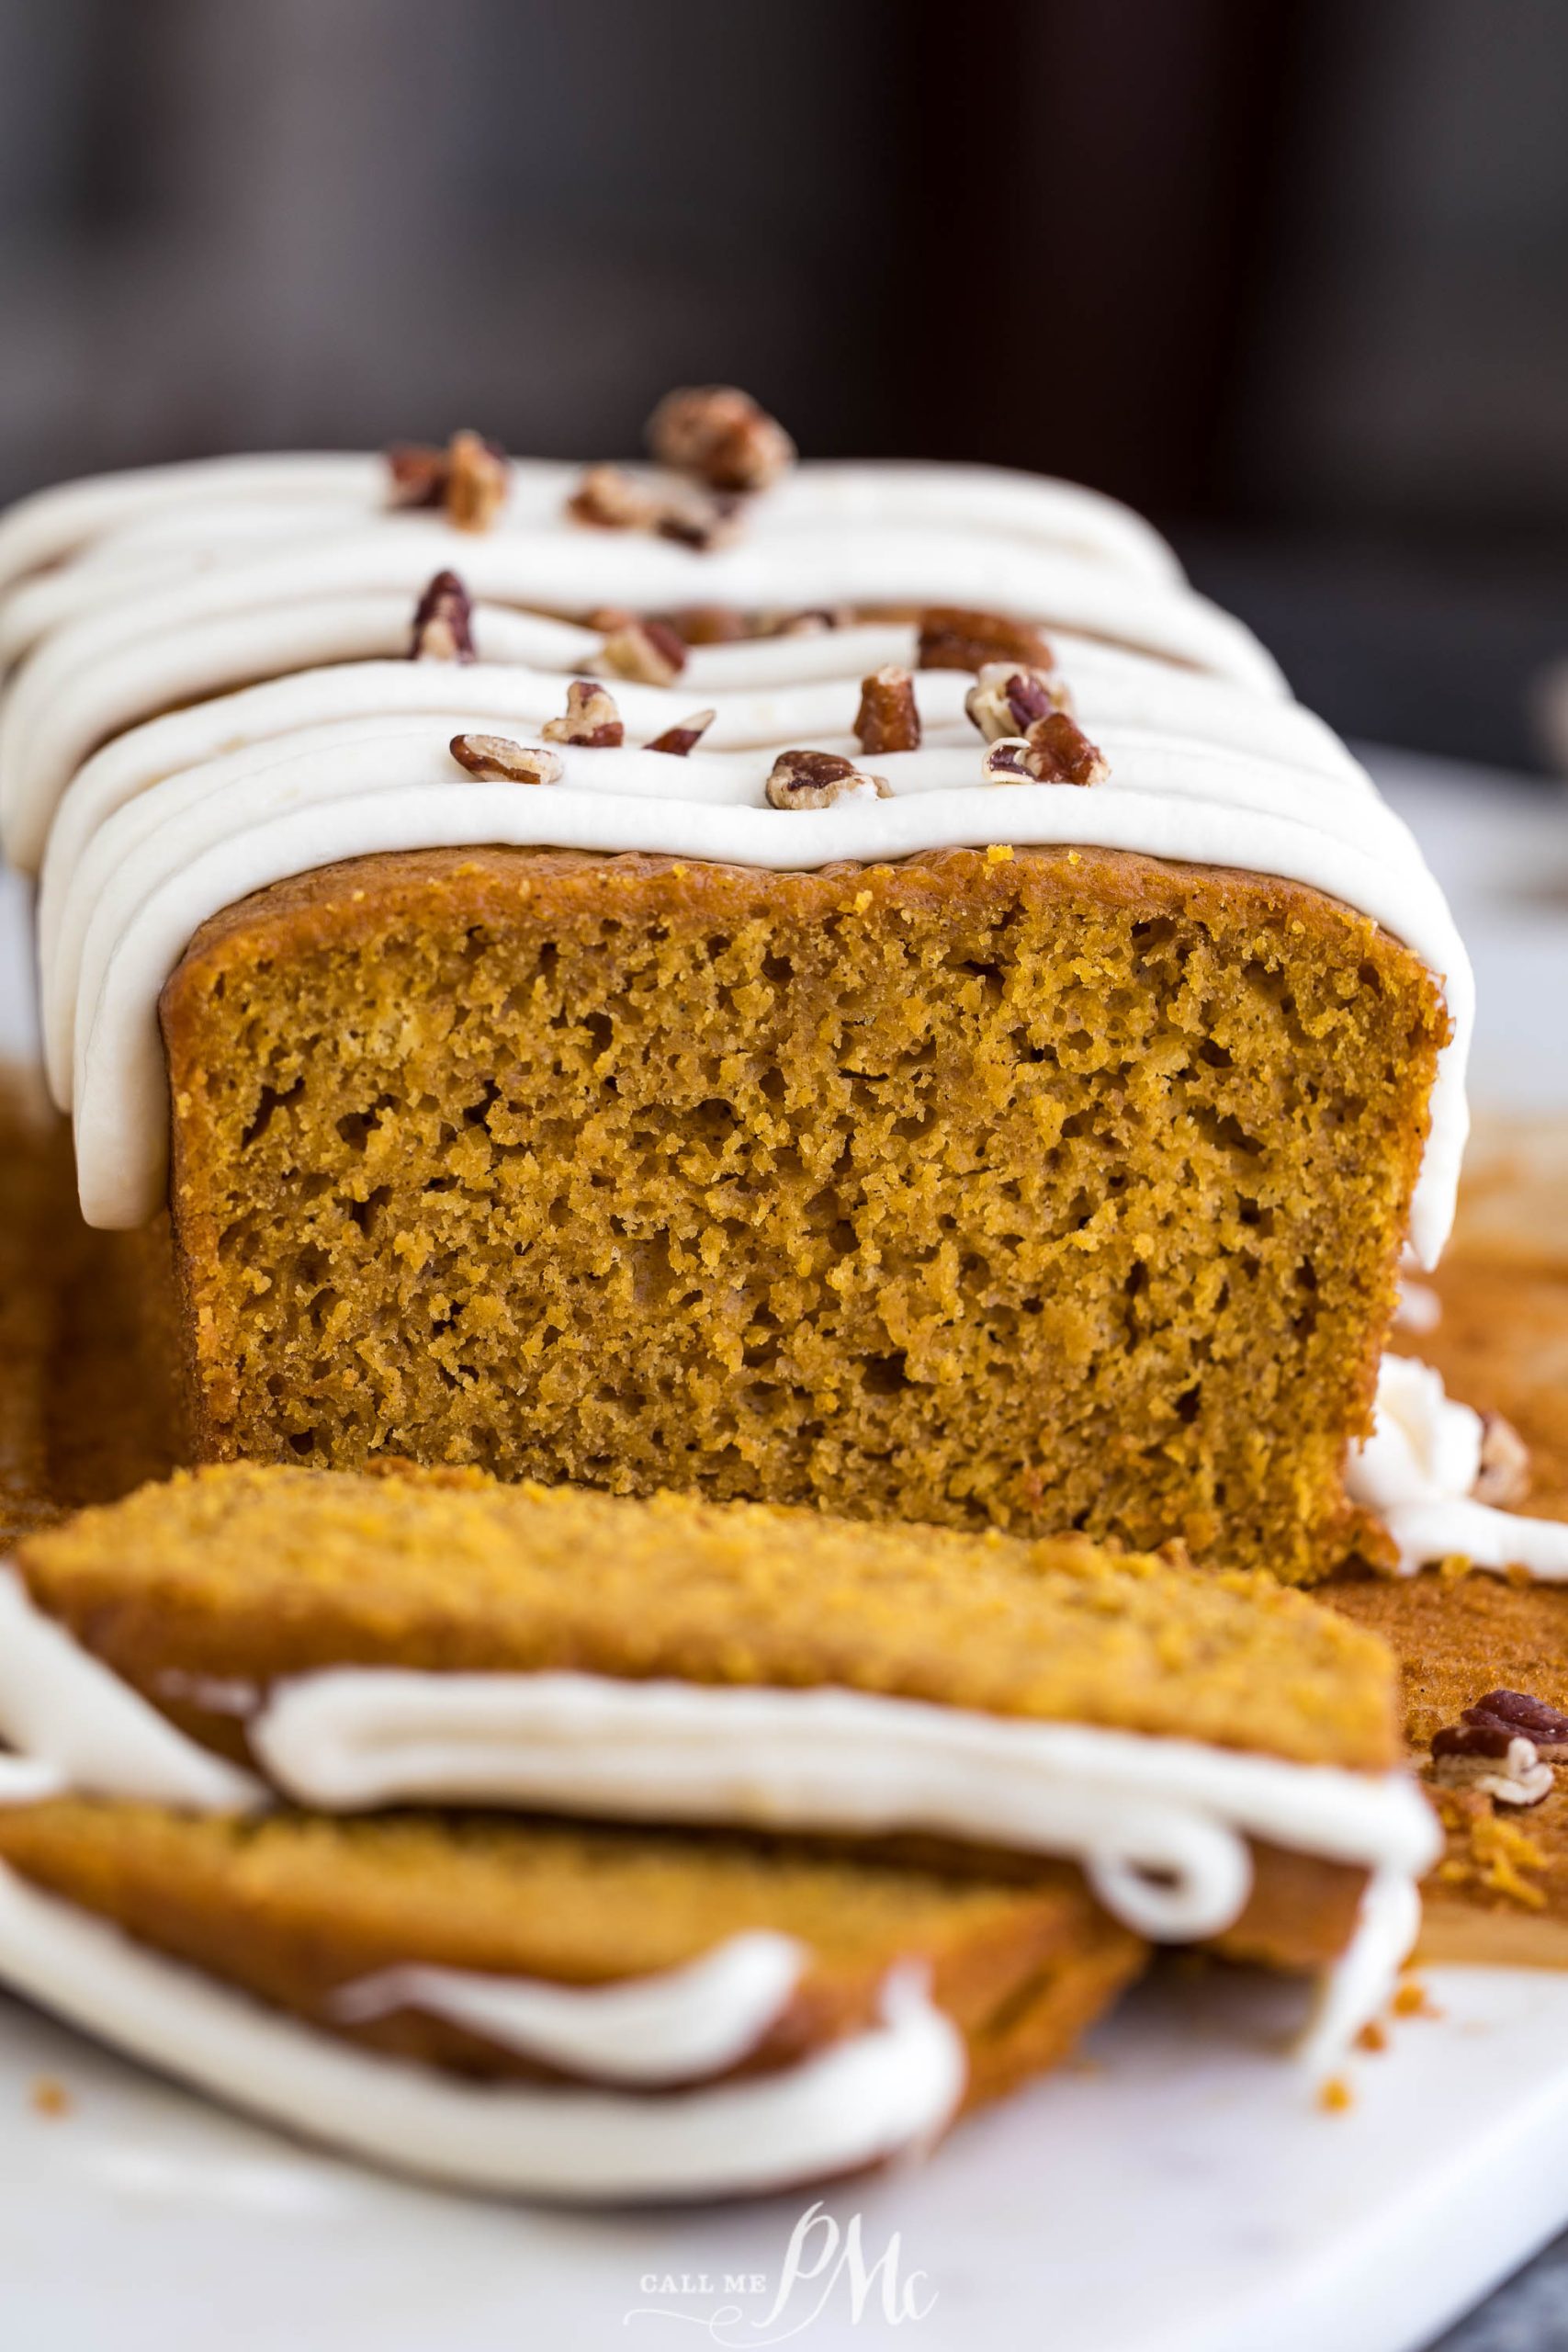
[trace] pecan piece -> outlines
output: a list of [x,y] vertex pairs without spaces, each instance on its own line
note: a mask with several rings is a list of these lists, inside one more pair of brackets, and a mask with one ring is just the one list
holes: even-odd
[[1093,744],[1066,711],[1056,710],[1035,721],[1026,729],[1031,772],[1037,781],[1088,786],[1105,781],[1110,768],[1099,748]]
[[409,655],[410,660],[433,659],[471,663],[476,658],[471,628],[472,605],[460,577],[452,570],[443,570],[433,576],[415,607]]
[[643,747],[649,751],[682,757],[688,755],[712,724],[716,715],[716,709],[709,708],[690,715],[687,718],[665,730]]
[[648,422],[647,435],[649,449],[659,462],[696,476],[715,490],[749,493],[767,487],[785,472],[795,458],[795,445],[784,428],[748,394],[731,386],[678,388],[663,398]]
[[567,503],[567,513],[576,521],[597,528],[646,530],[702,550],[709,549],[731,534],[739,514],[739,501],[688,485],[656,489],[613,463],[590,466]]
[[658,517],[660,503],[656,496],[624,469],[607,462],[590,466],[567,502],[567,513],[576,521],[595,527],[614,529],[652,528]]
[[1540,1803],[1554,1786],[1553,1764],[1568,1759],[1568,1715],[1527,1693],[1499,1688],[1463,1711],[1458,1723],[1439,1729],[1431,1742],[1434,1778],[1447,1785],[1471,1789],[1495,1802],[1517,1807]]
[[631,619],[606,634],[597,664],[605,674],[664,687],[671,684],[684,668],[687,659],[685,643],[669,625],[655,619]]
[[1480,1467],[1471,1492],[1476,1500],[1492,1507],[1505,1507],[1523,1502],[1532,1484],[1529,1449],[1512,1423],[1500,1413],[1487,1412],[1481,1416],[1483,1426]]
[[1103,756],[1066,712],[1058,711],[1032,723],[1022,736],[1004,736],[988,743],[982,763],[983,780],[998,784],[1050,783],[1086,786],[1103,781],[1110,772]]
[[671,610],[659,616],[674,631],[687,647],[733,642],[748,639],[752,633],[745,616],[734,606],[716,605],[694,605]]
[[511,486],[506,457],[499,444],[466,428],[454,434],[445,450],[423,445],[395,445],[385,453],[392,482],[392,504],[407,508],[445,508],[455,526],[468,531],[483,531],[494,525]]
[[1499,1756],[1505,1753],[1508,1740],[1520,1736],[1530,1740],[1540,1755],[1551,1761],[1568,1760],[1568,1714],[1527,1693],[1499,1688],[1488,1692],[1462,1713],[1458,1724],[1440,1729],[1431,1744],[1435,1756],[1456,1752]]
[[985,782],[995,784],[1022,784],[1036,781],[1028,766],[1032,748],[1024,737],[1001,737],[988,743],[982,760],[982,777]]
[[615,748],[624,743],[625,729],[614,699],[603,686],[590,680],[574,680],[568,687],[566,716],[547,722],[542,730],[547,741],[570,743],[581,748]]
[[806,749],[793,749],[780,752],[767,779],[766,798],[777,809],[826,808],[850,796],[892,797],[886,780],[857,769],[851,761],[840,755]]
[[511,739],[480,733],[461,733],[451,739],[449,749],[454,759],[477,780],[507,781],[528,785],[547,785],[558,781],[565,771],[558,755],[542,747],[521,744]]
[[707,552],[734,536],[741,512],[740,501],[736,497],[694,491],[682,495],[672,494],[659,503],[653,526],[658,535],[699,551]]
[[510,481],[506,458],[497,445],[470,430],[460,430],[453,435],[449,447],[445,503],[448,517],[456,527],[471,533],[488,530],[494,525],[506,500]]
[[1025,734],[1032,724],[1057,710],[1070,707],[1062,681],[1049,670],[1001,662],[987,662],[979,671],[976,684],[964,695],[965,713],[987,741]]
[[447,452],[426,444],[393,444],[383,452],[391,479],[391,502],[394,506],[411,509],[436,508],[443,503],[447,471]]
[[916,701],[913,677],[907,669],[889,663],[863,678],[860,703],[852,729],[863,752],[873,755],[918,750],[921,741],[921,726]]
[[919,615],[918,667],[925,669],[947,668],[977,672],[992,662],[1008,662],[1020,666],[1049,671],[1054,667],[1050,645],[1036,627],[995,614],[965,608],[931,607]]

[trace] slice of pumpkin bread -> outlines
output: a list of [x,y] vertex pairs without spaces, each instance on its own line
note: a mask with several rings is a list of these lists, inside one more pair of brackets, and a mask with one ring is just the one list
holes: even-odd
[[[1075,1857],[1131,1926],[1179,1939],[1220,1935],[1227,1950],[1299,1966],[1332,1958],[1348,1940],[1370,1872],[1407,1872],[1426,1854],[1429,1818],[1399,1770],[1393,1660],[1380,1641],[1259,1574],[1201,1576],[1166,1559],[1106,1552],[1079,1538],[1038,1541],[835,1520],[807,1511],[501,1484],[475,1472],[356,1475],[236,1465],[185,1474],[31,1540],[16,1556],[24,1613],[0,1670],[0,1729],[25,1747],[28,1626],[41,1617],[185,1736],[304,1804],[333,1810],[433,1799],[615,1817],[733,1823]],[[147,1793],[115,1778],[94,1751],[88,1782],[102,1794]]]
[[1077,1871],[1039,1865],[1026,1878],[974,1863],[962,1871],[778,1838],[581,1825],[458,1813],[394,1813],[352,1822],[284,1812],[252,1820],[195,1816],[141,1804],[68,1799],[0,1811],[0,1859],[34,1884],[118,1927],[132,1939],[330,2032],[421,2063],[491,2075],[559,2076],[562,2066],[412,2001],[355,2015],[342,1990],[389,1969],[436,1968],[580,1988],[614,1986],[685,1968],[740,1935],[786,1936],[802,1948],[799,1969],[775,2016],[723,2075],[777,2071],[873,2024],[889,1969],[913,1965],[928,1973],[932,1998],[965,2037],[970,2061],[965,2103],[999,2093],[1059,2059],[1143,1963],[1145,1947],[1095,1904]]
[[267,1683],[341,1665],[475,1673],[562,1671],[705,1684],[835,1686],[1010,1716],[1089,1724],[1372,1772],[1387,1770],[1400,1757],[1393,1660],[1382,1643],[1313,1600],[1251,1572],[1201,1577],[1176,1561],[1103,1549],[1081,1538],[1023,1540],[916,1526],[873,1526],[810,1512],[662,1494],[646,1501],[462,1473],[360,1475],[232,1464],[178,1474],[25,1541],[13,1563],[35,1603],[180,1724],[218,1740],[226,1718],[174,1691],[206,1681]]

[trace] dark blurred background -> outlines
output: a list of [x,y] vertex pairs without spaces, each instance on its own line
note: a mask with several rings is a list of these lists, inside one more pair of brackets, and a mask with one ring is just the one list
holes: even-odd
[[1531,695],[1545,663],[1568,650],[1568,6],[1563,0],[0,0],[0,496],[78,469],[237,447],[371,444],[474,422],[524,452],[623,453],[654,396],[672,380],[726,377],[756,390],[814,454],[886,452],[993,458],[1086,478],[1145,507],[1173,534],[1199,583],[1246,615],[1279,651],[1298,690],[1345,730],[1500,763],[1542,760]]

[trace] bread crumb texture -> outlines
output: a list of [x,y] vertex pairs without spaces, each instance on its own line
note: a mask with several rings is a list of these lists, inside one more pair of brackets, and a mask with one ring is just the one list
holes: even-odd
[[778,874],[649,857],[493,849],[364,859],[276,886],[213,920],[193,943],[161,1001],[174,1106],[172,1200],[197,1446],[203,1454],[345,1466],[384,1453],[645,1493],[661,1487],[1032,1534],[1075,1530],[1312,1578],[1371,1535],[1342,1494],[1345,1443],[1366,1426],[1446,1014],[1425,967],[1365,918],[1293,884],[1097,851],[942,852],[893,865]]

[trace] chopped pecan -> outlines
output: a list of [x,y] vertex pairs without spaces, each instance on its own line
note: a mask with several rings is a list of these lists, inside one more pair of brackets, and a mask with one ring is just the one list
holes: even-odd
[[1028,765],[1032,748],[1024,737],[1001,737],[988,743],[982,760],[983,781],[998,784],[1023,784],[1036,781]]
[[776,808],[816,808],[829,806],[849,796],[891,797],[891,789],[885,779],[858,770],[849,759],[837,754],[806,749],[792,749],[780,752],[766,782],[766,798]]
[[1433,1758],[1434,1779],[1447,1786],[1471,1790],[1496,1804],[1523,1808],[1540,1803],[1551,1793],[1555,1781],[1551,1765],[1540,1758],[1532,1743],[1525,1738],[1513,1738],[1501,1758],[1455,1749]]
[[692,714],[684,720],[660,733],[644,747],[649,751],[683,757],[690,753],[714,721],[717,712],[709,708]]
[[506,458],[498,447],[471,430],[463,430],[453,435],[448,452],[448,475],[444,500],[447,514],[455,527],[471,532],[486,531],[494,525],[506,500],[510,480]]
[[647,530],[704,551],[714,547],[732,533],[739,513],[739,501],[688,485],[655,487],[614,464],[597,464],[588,469],[567,503],[567,513],[577,522],[599,528]]
[[1106,780],[1110,768],[1099,748],[1093,744],[1066,711],[1057,710],[1032,723],[1025,732],[1030,750],[1030,771],[1036,780],[1087,787]]
[[1508,1740],[1520,1736],[1529,1739],[1543,1757],[1552,1761],[1568,1760],[1568,1714],[1530,1695],[1506,1688],[1488,1691],[1472,1706],[1463,1711],[1458,1724],[1440,1729],[1431,1743],[1434,1756],[1458,1752],[1499,1756],[1505,1753]]
[[1086,786],[1103,781],[1110,770],[1102,755],[1066,713],[1058,710],[1032,724],[1023,735],[1001,737],[988,743],[981,764],[984,781],[999,784],[1050,783]]
[[392,485],[391,503],[398,507],[416,509],[438,507],[443,502],[448,469],[447,451],[423,444],[393,444],[384,453]]
[[602,685],[588,680],[574,680],[568,687],[566,716],[546,722],[542,731],[547,741],[570,743],[581,748],[615,748],[624,742],[625,729],[614,699]]
[[1024,734],[1032,723],[1069,706],[1062,682],[1050,671],[1002,662],[988,662],[981,668],[975,685],[965,694],[964,707],[967,716],[988,741]]
[[1002,662],[1049,672],[1054,666],[1050,645],[1036,627],[995,614],[965,608],[931,607],[919,616],[918,665],[920,669],[955,669],[977,672],[990,662]]
[[860,703],[852,729],[863,752],[873,755],[918,750],[921,740],[921,729],[911,673],[901,667],[888,663],[863,679]]
[[753,633],[745,615],[733,606],[716,605],[694,605],[674,609],[659,616],[688,647],[733,642],[747,639]]
[[565,771],[558,755],[540,746],[525,745],[504,737],[475,733],[461,733],[451,739],[449,748],[453,758],[477,780],[508,781],[529,785],[546,785],[557,782]]
[[733,537],[741,513],[741,502],[733,496],[694,490],[682,495],[673,494],[660,501],[653,526],[658,535],[699,551],[708,551]]
[[466,428],[454,434],[445,450],[423,445],[395,445],[385,453],[392,481],[392,503],[408,508],[445,507],[453,525],[468,531],[487,530],[495,521],[507,496],[510,480],[505,454],[499,444]]
[[1480,1467],[1472,1490],[1474,1499],[1493,1507],[1516,1505],[1527,1498],[1532,1480],[1529,1450],[1514,1426],[1500,1413],[1487,1412],[1481,1415],[1483,1426]]
[[598,661],[605,673],[636,682],[665,686],[671,684],[684,668],[687,659],[685,643],[672,628],[658,619],[631,619],[606,634]]
[[1523,1807],[1542,1802],[1554,1786],[1553,1764],[1568,1759],[1568,1715],[1527,1693],[1499,1688],[1463,1711],[1458,1723],[1439,1729],[1431,1742],[1434,1777],[1448,1786],[1468,1788],[1500,1804]]
[[788,434],[749,394],[731,386],[708,386],[676,389],[660,401],[648,423],[647,438],[652,454],[661,464],[694,474],[715,490],[749,493],[770,486],[793,464],[796,450]]
[[595,527],[616,529],[653,528],[659,515],[660,500],[648,487],[617,465],[603,463],[589,467],[567,503],[567,513],[578,522]]
[[416,605],[409,656],[410,660],[431,659],[471,663],[476,658],[471,627],[472,605],[460,577],[449,569],[434,574]]

